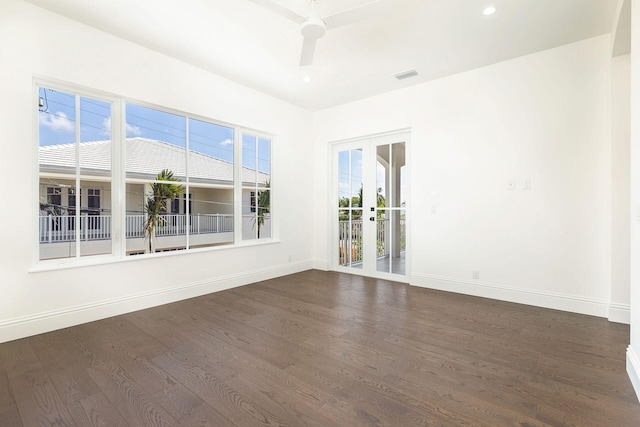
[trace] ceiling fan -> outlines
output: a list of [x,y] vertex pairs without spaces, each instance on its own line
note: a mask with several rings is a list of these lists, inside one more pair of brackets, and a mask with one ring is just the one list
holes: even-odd
[[335,14],[322,17],[318,15],[315,8],[317,0],[309,0],[311,3],[311,10],[309,16],[303,16],[294,11],[284,7],[274,0],[250,0],[300,25],[300,31],[303,37],[303,42],[299,65],[304,66],[311,65],[313,61],[316,41],[325,35],[327,31],[333,28],[354,23],[382,13],[390,6],[392,0],[373,0],[362,5],[351,8]]

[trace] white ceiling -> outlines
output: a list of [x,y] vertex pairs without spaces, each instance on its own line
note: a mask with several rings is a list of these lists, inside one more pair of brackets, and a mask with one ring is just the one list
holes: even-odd
[[[31,3],[210,71],[313,111],[385,92],[611,32],[614,22],[618,0],[394,0],[394,9],[387,14],[359,23],[333,29],[318,41],[313,66],[298,67],[302,38],[296,24],[247,0],[28,0]],[[366,2],[370,0],[318,0],[318,11],[325,16]],[[281,4],[307,16],[309,8],[309,0],[278,0]],[[420,75],[403,81],[396,80],[392,75],[413,68]],[[496,5],[497,11],[493,16],[483,16],[482,11],[488,5]],[[310,74],[314,80],[305,84],[303,76]]]

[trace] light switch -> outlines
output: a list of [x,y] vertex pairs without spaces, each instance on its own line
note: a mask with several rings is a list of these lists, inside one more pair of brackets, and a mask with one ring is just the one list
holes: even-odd
[[516,186],[516,182],[515,179],[510,179],[512,180],[508,180],[507,185],[507,189],[510,190],[515,190]]

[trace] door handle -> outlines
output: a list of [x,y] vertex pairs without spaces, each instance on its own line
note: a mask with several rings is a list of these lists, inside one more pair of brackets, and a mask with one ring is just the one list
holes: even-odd
[[373,222],[374,220],[375,222],[375,217],[371,216],[373,217],[370,217],[369,220]]

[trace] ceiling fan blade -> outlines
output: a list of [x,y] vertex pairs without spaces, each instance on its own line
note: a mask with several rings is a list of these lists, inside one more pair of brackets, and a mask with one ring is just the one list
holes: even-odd
[[248,0],[250,1],[272,11],[273,12],[290,20],[299,24],[302,24],[306,19],[306,18],[292,10],[286,8],[275,1],[271,0]]
[[312,64],[315,50],[316,43],[317,39],[311,38],[304,38],[301,54],[300,61],[300,66],[307,66]]
[[379,16],[391,10],[392,6],[392,0],[374,0],[362,5],[328,16],[321,18],[326,24],[327,30],[333,28],[358,22],[375,16]]

